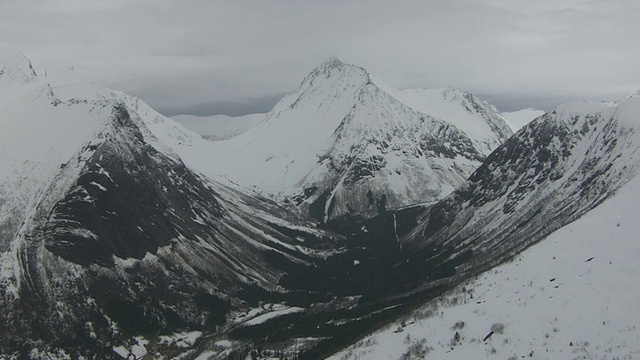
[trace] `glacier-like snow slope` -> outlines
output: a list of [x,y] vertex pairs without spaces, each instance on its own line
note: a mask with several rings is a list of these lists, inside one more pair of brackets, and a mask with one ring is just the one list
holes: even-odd
[[312,71],[295,92],[283,98],[261,122],[249,131],[229,141],[218,142],[219,151],[228,154],[216,165],[231,179],[293,204],[321,222],[344,216],[371,216],[386,208],[436,200],[449,193],[475,169],[486,155],[512,134],[503,118],[491,107],[478,101],[471,95],[455,89],[397,91],[372,78],[366,70],[331,58]]
[[458,286],[436,301],[428,304],[335,355],[330,359],[415,359],[419,358],[450,359],[640,359],[640,329],[636,320],[640,317],[640,288],[636,287],[640,253],[640,221],[637,215],[640,211],[640,178],[636,177],[622,188],[616,195],[575,222],[555,232],[511,261]]
[[252,128],[264,118],[266,114],[260,113],[255,114],[251,114],[235,117],[224,115],[203,116],[187,115],[177,115],[172,117],[172,119],[201,135],[205,139],[213,141],[229,139],[245,132]]
[[526,125],[534,119],[546,113],[546,111],[540,110],[530,107],[531,108],[522,109],[517,111],[509,112],[502,112],[502,115],[514,132],[518,131],[518,130]]

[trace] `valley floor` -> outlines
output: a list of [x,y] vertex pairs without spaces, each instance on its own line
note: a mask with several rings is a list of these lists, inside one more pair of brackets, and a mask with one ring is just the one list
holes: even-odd
[[547,359],[640,359],[640,289],[637,278],[640,265],[640,178],[636,178],[621,189],[618,194],[577,221],[561,229],[509,262],[457,287],[435,303],[430,303],[335,355],[331,359],[519,359],[524,358]]

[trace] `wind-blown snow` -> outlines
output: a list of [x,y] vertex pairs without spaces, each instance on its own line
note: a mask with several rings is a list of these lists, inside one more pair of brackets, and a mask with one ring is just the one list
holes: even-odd
[[640,313],[640,288],[636,287],[640,246],[637,235],[640,231],[640,177],[636,177],[621,189],[618,194],[577,221],[557,231],[510,262],[487,272],[476,279],[460,285],[436,302],[428,304],[397,322],[333,356],[332,359],[410,359],[409,354],[427,354],[425,358],[448,359],[518,359],[522,358],[553,359],[640,359],[640,328],[637,323]]

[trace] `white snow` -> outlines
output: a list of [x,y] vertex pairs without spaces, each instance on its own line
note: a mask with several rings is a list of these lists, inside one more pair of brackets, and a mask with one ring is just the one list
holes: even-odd
[[165,335],[159,337],[159,343],[161,344],[183,348],[187,348],[192,346],[196,341],[196,340],[202,336],[202,332],[198,331],[193,331],[187,332],[176,333],[169,336]]
[[37,87],[44,85],[42,78],[38,77],[32,67],[30,60],[17,50],[4,46],[0,46],[0,105],[7,103],[21,96]]
[[[340,183],[339,187],[350,186],[336,173],[334,166],[343,166],[340,161],[347,163],[346,156],[354,156],[364,161],[381,156],[381,168],[374,168],[372,178],[361,183],[359,189],[349,189],[355,199],[365,199],[369,189],[378,195],[387,192],[389,207],[405,205],[421,200],[430,201],[448,194],[458,185],[479,165],[479,161],[460,157],[455,159],[441,158],[422,153],[418,148],[423,136],[430,134],[445,137],[452,132],[450,124],[470,132],[469,136],[481,156],[485,156],[512,133],[495,108],[476,100],[471,94],[452,88],[434,90],[432,96],[430,90],[395,90],[372,78],[366,70],[331,58],[309,73],[295,92],[285,97],[256,125],[249,130],[230,139],[203,144],[201,140],[190,137],[165,120],[147,122],[149,128],[159,140],[173,149],[187,165],[212,178],[240,186],[280,200],[300,194],[304,189],[317,186],[321,189],[313,196],[318,197],[327,185]],[[344,189],[335,188],[330,197],[337,199],[335,214],[347,211]],[[202,134],[206,131],[191,127]],[[416,184],[430,184],[426,188]],[[343,168],[338,170],[344,172],[350,169]]]
[[16,253],[19,248],[20,233],[29,226],[28,221],[35,213],[37,203],[41,206],[40,211],[46,210],[46,206],[52,206],[68,188],[77,176],[82,164],[91,152],[85,150],[87,145],[96,145],[105,140],[97,135],[103,132],[113,108],[98,102],[64,103],[54,94],[58,89],[45,84],[36,87],[9,102],[0,105],[0,187],[0,203],[2,207],[0,214],[0,250],[3,260],[0,273],[0,283],[11,282],[10,289],[18,289],[21,276],[17,276],[18,271]]
[[[505,140],[499,137],[491,125],[497,126],[508,136],[510,132],[500,114],[492,106],[477,99],[471,94],[453,87],[438,88],[430,89],[416,88],[400,90],[396,90],[387,86],[379,85],[390,94],[417,111],[446,121],[454,125],[468,135],[481,150],[487,155]],[[380,84],[380,80],[375,80],[376,84]],[[498,118],[502,121],[494,121]]]
[[304,308],[294,307],[290,307],[270,312],[264,314],[256,317],[244,323],[244,325],[257,325],[265,322],[270,319],[290,314],[304,311]]
[[368,81],[368,73],[363,69],[338,62],[327,61],[313,71],[295,92],[285,97],[266,115],[264,120],[249,131],[228,141],[215,143],[219,146],[217,152],[226,155],[215,162],[233,179],[249,186],[253,186],[275,195],[286,189],[294,188],[316,165],[320,156],[329,150],[333,133],[358,99],[359,92]]
[[239,135],[251,129],[262,120],[267,115],[261,112],[256,114],[251,114],[235,117],[224,115],[203,116],[187,115],[176,115],[171,118],[187,128],[193,130],[207,140],[225,140]]
[[[552,359],[640,359],[640,326],[637,321],[640,316],[640,288],[636,286],[640,252],[640,243],[637,235],[640,231],[640,177],[636,177],[621,189],[618,194],[575,222],[557,231],[510,262],[485,273],[476,279],[460,285],[437,302],[428,304],[394,324],[365,338],[357,344],[334,355],[331,359],[385,359],[414,358],[405,354],[427,352],[426,358],[445,359],[518,359],[523,358]],[[502,333],[495,332],[488,340],[482,341],[493,329],[500,328],[500,323],[505,327]],[[459,341],[455,341],[456,331],[459,335]]]
[[246,314],[235,319],[234,322],[247,326],[256,325],[266,322],[268,320],[285,315],[304,311],[304,309],[299,307],[292,307],[281,304],[263,304],[262,306],[252,309]]
[[523,109],[517,111],[509,112],[502,112],[502,115],[505,119],[514,132],[526,125],[534,119],[546,113],[546,111],[540,110],[530,107],[529,108]]
[[135,337],[135,343],[128,347],[122,346],[113,347],[114,352],[115,352],[122,357],[126,359],[132,358],[135,359],[140,359],[148,353],[146,347],[150,341],[142,337]]

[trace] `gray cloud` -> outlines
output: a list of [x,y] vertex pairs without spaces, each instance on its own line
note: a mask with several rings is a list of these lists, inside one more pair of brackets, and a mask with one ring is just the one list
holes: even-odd
[[634,0],[591,1],[587,0],[459,0],[406,1],[358,0],[345,1],[249,0],[240,1],[170,0],[74,0],[0,1],[0,41],[22,49],[33,60],[36,67],[54,73],[72,63],[80,78],[90,79],[133,93],[167,114],[183,112],[203,114],[207,112],[237,114],[263,110],[279,96],[294,89],[309,70],[331,55],[364,67],[397,88],[453,85],[480,94],[508,111],[519,105],[549,107],[565,100],[619,98],[640,87],[639,51],[634,34],[640,33],[640,4]]

